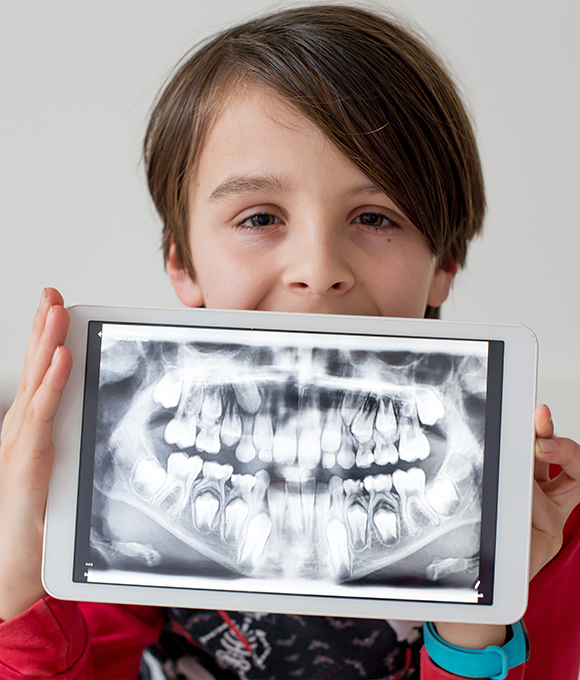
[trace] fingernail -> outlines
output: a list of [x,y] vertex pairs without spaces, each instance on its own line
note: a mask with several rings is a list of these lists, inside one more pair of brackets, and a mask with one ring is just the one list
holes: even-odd
[[540,448],[543,453],[550,453],[554,451],[556,447],[556,443],[555,439],[551,438],[539,438],[537,441]]
[[51,366],[53,366],[56,362],[58,358],[58,356],[60,352],[61,347],[59,346],[57,346],[53,354],[53,356],[51,362]]
[[42,308],[43,305],[46,300],[47,296],[46,287],[42,292],[41,299],[39,304],[39,308]]

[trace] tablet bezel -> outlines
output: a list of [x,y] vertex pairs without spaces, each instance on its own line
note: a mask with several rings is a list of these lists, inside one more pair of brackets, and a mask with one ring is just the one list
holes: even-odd
[[[521,618],[527,605],[534,443],[533,415],[536,389],[537,341],[529,329],[519,326],[472,324],[431,320],[193,309],[158,309],[75,306],[69,309],[71,323],[66,343],[73,355],[73,369],[56,417],[54,432],[55,456],[46,513],[42,578],[46,592],[60,599],[165,606],[373,618],[492,623],[511,623]],[[220,327],[337,333],[502,341],[504,345],[504,363],[496,547],[496,568],[494,574],[494,602],[490,605],[382,600],[368,598],[278,594],[98,584],[72,581],[80,456],[79,458],[88,323],[90,321]]]

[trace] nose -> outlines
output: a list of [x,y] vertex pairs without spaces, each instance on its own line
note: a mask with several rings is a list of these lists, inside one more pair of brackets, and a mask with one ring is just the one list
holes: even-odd
[[297,235],[291,246],[290,262],[286,269],[284,276],[284,283],[286,287],[296,294],[324,296],[328,295],[337,296],[344,295],[354,286],[355,278],[348,256],[348,243],[340,243],[340,237],[335,234],[324,234],[322,229],[314,229],[307,234]]

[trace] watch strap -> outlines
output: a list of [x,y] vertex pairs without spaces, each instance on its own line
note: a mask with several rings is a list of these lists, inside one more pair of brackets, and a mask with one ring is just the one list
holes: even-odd
[[511,631],[511,636],[503,647],[495,646],[489,646],[482,650],[462,648],[453,645],[443,640],[439,635],[433,623],[428,622],[423,625],[425,647],[431,659],[441,668],[454,674],[468,678],[489,678],[493,680],[502,680],[506,677],[509,670],[527,661],[529,657],[529,644],[527,632],[522,620],[508,627],[508,638]]

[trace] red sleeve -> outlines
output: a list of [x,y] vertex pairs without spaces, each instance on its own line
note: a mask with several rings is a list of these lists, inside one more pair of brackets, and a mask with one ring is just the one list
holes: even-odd
[[4,680],[29,680],[49,677],[53,680],[117,680],[121,678],[129,680],[137,677],[142,651],[159,637],[164,611],[158,608],[59,601],[48,596],[22,614],[8,621],[0,623],[0,677]]
[[[580,574],[580,505],[571,514],[565,527],[563,545],[559,553],[531,582],[528,608],[524,618],[530,639],[531,657],[526,664],[511,670],[507,676],[508,680],[545,680],[552,677],[561,680],[578,680],[580,665],[580,589],[577,584]],[[442,670],[433,663],[423,646],[421,653],[421,680],[456,680],[458,676]]]

